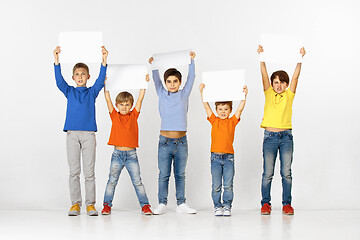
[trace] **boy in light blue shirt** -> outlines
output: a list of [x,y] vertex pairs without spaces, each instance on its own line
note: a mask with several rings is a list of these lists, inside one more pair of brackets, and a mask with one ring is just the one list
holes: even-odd
[[[158,181],[159,187],[158,198],[159,204],[153,212],[156,216],[167,212],[166,206],[167,204],[169,178],[171,173],[171,165],[173,162],[176,189],[177,209],[177,213],[186,213],[193,214],[197,212],[186,204],[185,191],[185,171],[188,154],[188,147],[186,135],[187,125],[188,99],[194,83],[195,75],[195,67],[194,63],[195,53],[190,51],[191,60],[187,80],[183,89],[179,90],[181,83],[181,73],[173,67],[164,72],[164,78],[166,89],[162,84],[158,70],[153,70],[153,78],[155,85],[156,91],[159,97],[159,111],[161,119],[161,125],[158,150],[158,159],[159,177]],[[150,58],[148,63],[152,64],[153,58]]]

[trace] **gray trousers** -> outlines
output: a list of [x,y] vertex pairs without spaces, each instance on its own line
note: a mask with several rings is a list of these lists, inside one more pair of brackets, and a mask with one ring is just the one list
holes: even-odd
[[95,132],[89,131],[67,131],[67,138],[66,142],[67,148],[67,153],[69,169],[69,180],[70,196],[72,205],[77,203],[82,204],[81,189],[80,180],[81,166],[81,162],[80,160],[82,155],[83,172],[85,180],[85,202],[86,206],[95,204],[96,200],[95,174],[94,170],[95,166],[96,146],[96,141]]

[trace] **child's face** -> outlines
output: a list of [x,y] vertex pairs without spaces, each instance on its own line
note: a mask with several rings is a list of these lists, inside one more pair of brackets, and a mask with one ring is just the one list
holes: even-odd
[[225,119],[229,118],[229,116],[231,112],[230,106],[227,104],[223,104],[225,105],[218,105],[216,109],[217,114],[220,119]]
[[90,76],[86,70],[87,69],[81,68],[77,68],[74,72],[72,77],[75,82],[76,82],[78,88],[79,87],[85,87],[88,79],[90,78]]
[[132,105],[129,101],[124,102],[116,103],[116,106],[120,113],[120,114],[125,115],[126,115],[130,112]]
[[276,76],[276,77],[273,81],[273,82],[272,86],[276,93],[280,94],[284,92],[288,86],[288,83],[284,82],[282,82],[280,81],[278,76]]
[[168,91],[171,92],[178,92],[179,90],[179,88],[181,84],[180,80],[175,76],[170,76],[166,79],[165,84],[165,85]]

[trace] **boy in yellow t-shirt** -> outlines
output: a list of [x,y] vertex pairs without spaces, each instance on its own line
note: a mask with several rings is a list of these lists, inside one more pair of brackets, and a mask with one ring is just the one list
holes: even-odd
[[[261,214],[268,215],[271,213],[270,193],[272,180],[274,173],[275,162],[278,151],[279,153],[281,168],[280,173],[282,178],[283,196],[282,202],[283,206],[282,212],[286,215],[294,215],[294,210],[291,205],[291,193],[292,181],[291,166],[293,158],[293,142],[291,118],[292,114],[292,105],[301,69],[301,63],[297,64],[288,89],[289,83],[289,75],[284,71],[276,71],[271,76],[271,85],[270,83],[265,64],[265,62],[261,62],[260,65],[265,97],[264,116],[260,127],[265,128],[263,144],[263,160],[262,189],[261,187],[262,196],[261,205],[262,203]],[[264,51],[260,44],[257,51],[259,54]],[[300,48],[300,53],[304,56],[306,52],[304,48]]]

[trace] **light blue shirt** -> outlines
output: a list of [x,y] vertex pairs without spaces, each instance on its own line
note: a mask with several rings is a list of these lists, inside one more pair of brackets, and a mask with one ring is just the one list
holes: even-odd
[[172,93],[166,90],[163,85],[158,70],[152,70],[153,78],[155,85],[156,91],[159,97],[159,111],[161,119],[161,130],[166,131],[187,131],[187,122],[188,102],[189,96],[191,92],[194,82],[195,76],[195,68],[194,61],[192,58],[189,68],[187,80],[183,89],[178,91],[179,92]]

